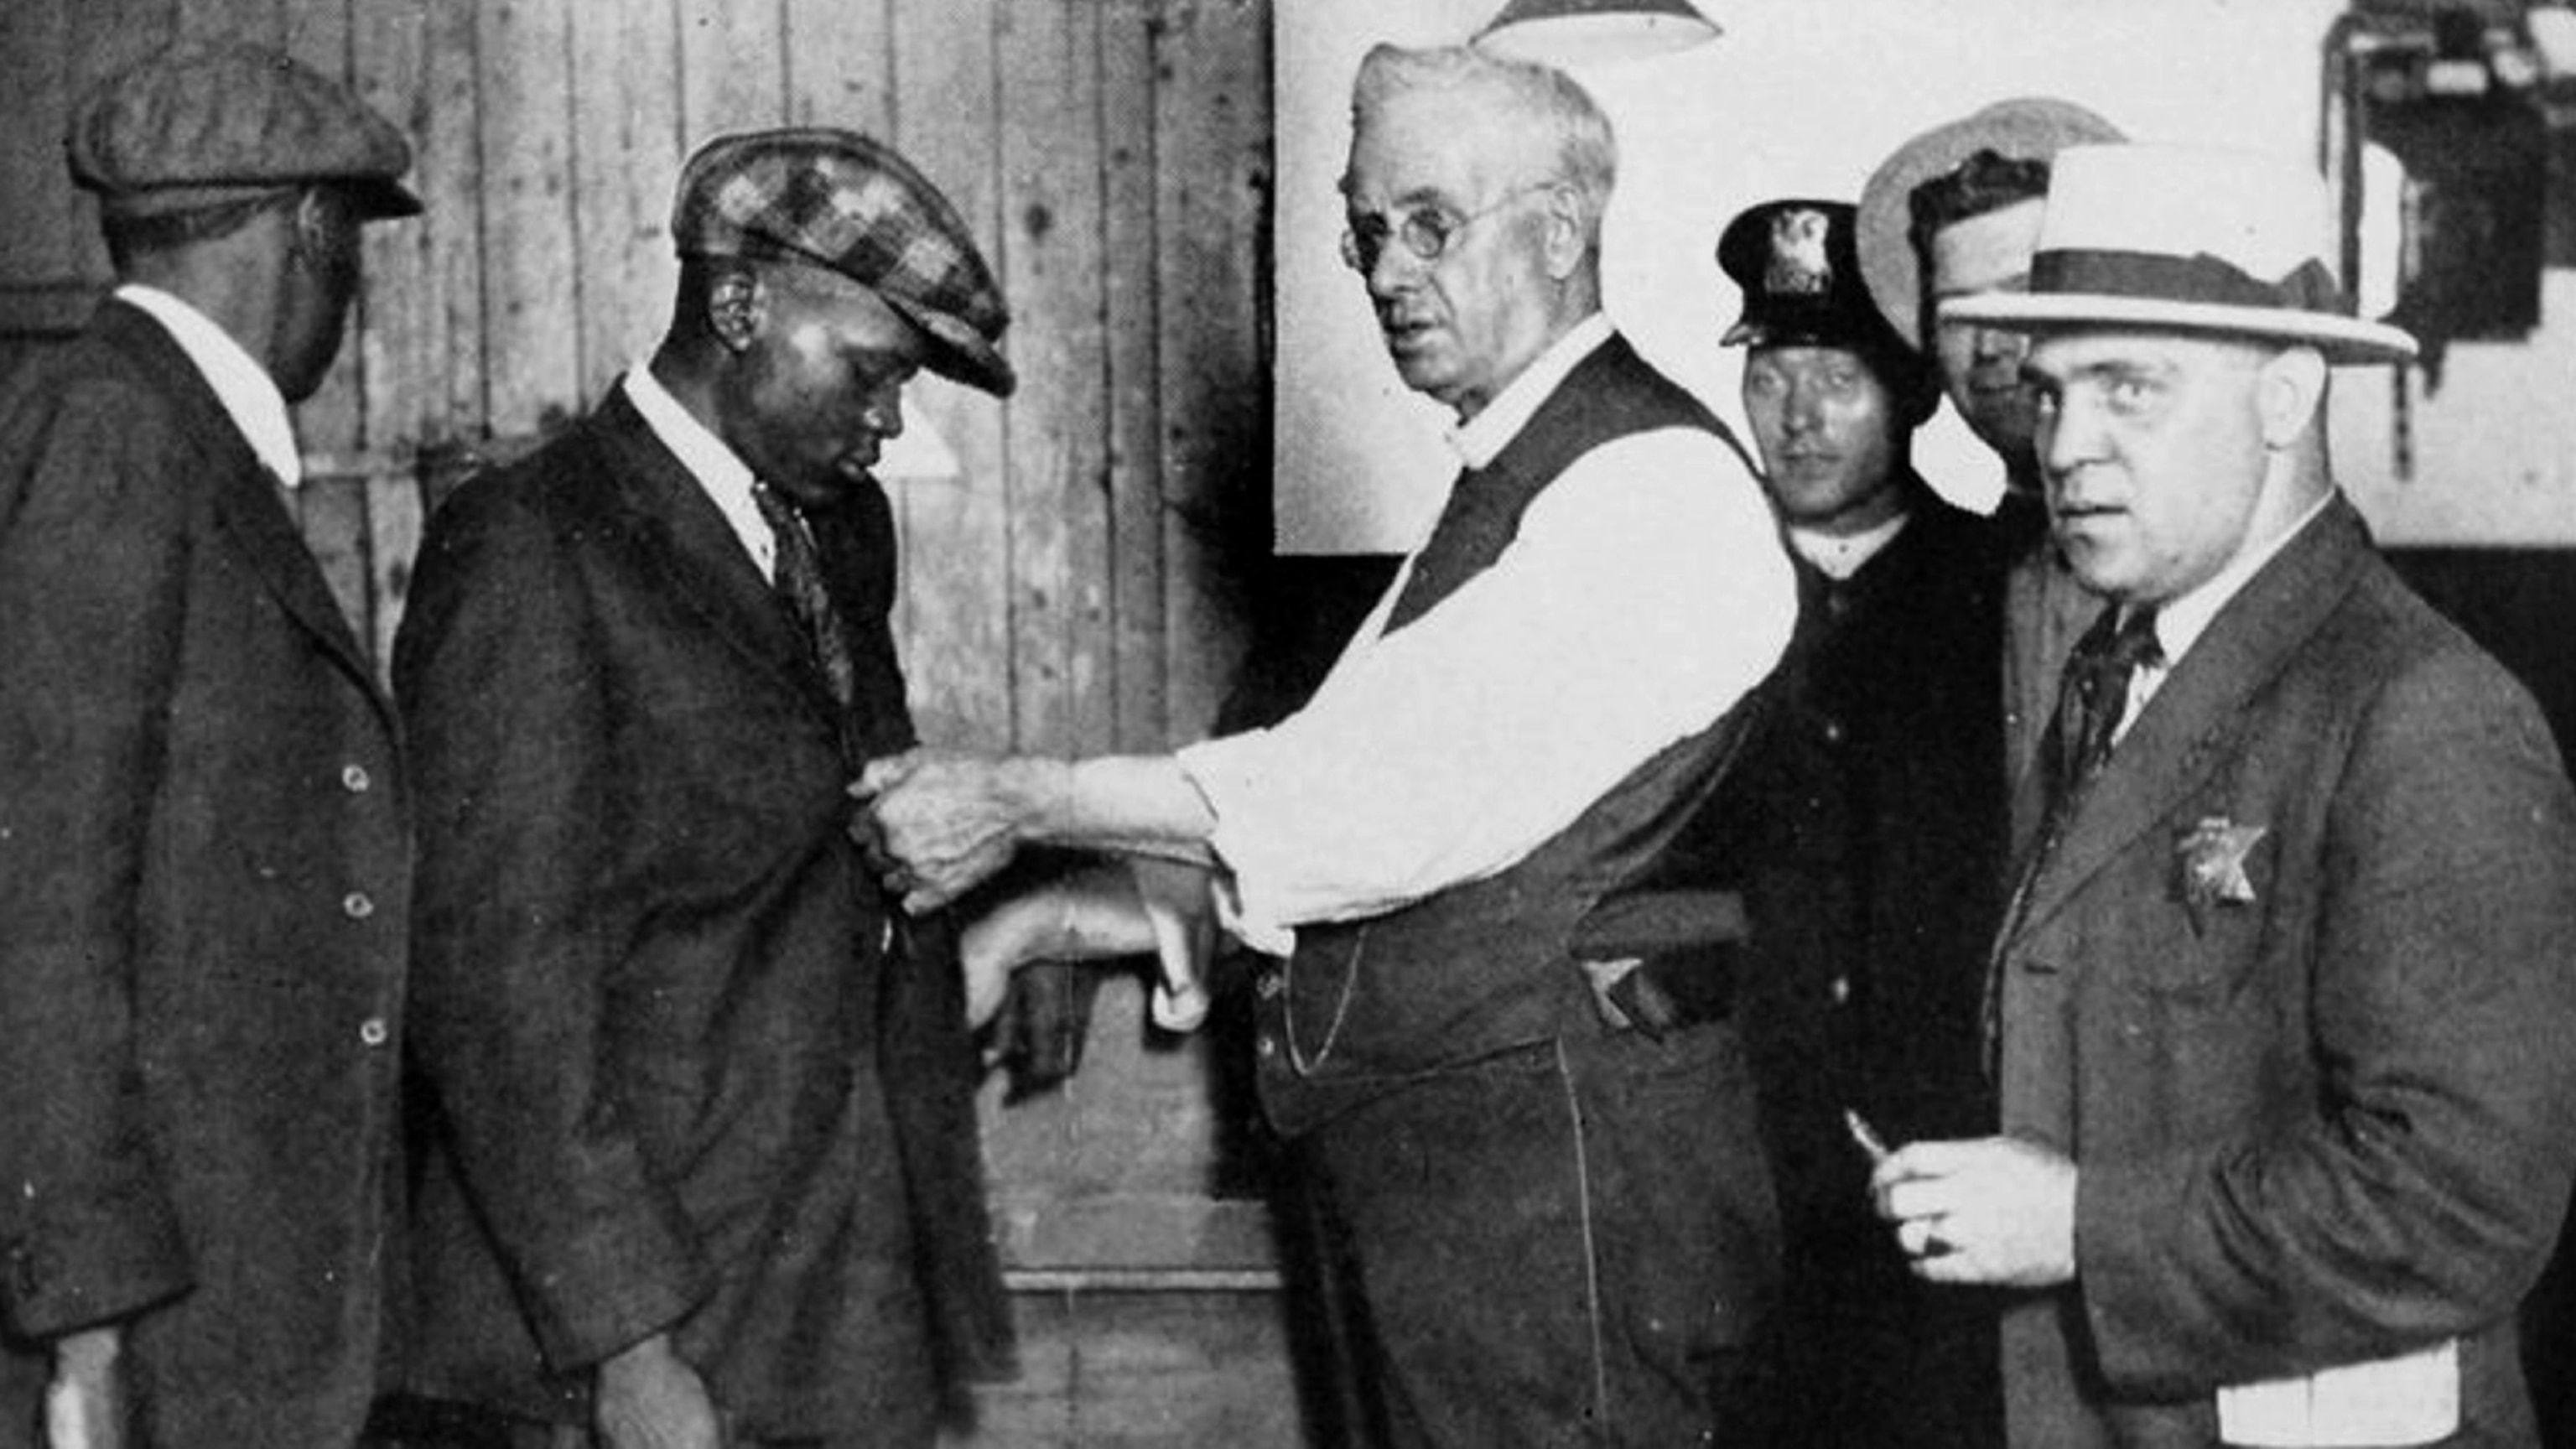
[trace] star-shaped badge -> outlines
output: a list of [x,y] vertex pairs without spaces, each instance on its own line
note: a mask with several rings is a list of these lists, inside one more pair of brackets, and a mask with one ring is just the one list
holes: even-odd
[[2181,895],[2196,935],[2206,931],[2208,914],[2216,904],[2251,904],[2257,897],[2247,870],[2247,860],[2254,846],[2268,833],[2267,826],[2238,825],[2224,816],[2203,818],[2177,840]]

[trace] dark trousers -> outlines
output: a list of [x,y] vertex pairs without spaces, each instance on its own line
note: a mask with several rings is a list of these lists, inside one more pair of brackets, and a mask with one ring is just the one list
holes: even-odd
[[1637,1034],[1586,1031],[1414,1084],[1316,1129],[1301,1150],[1325,1222],[1324,1253],[1357,1284],[1368,1326],[1360,1365],[1396,1449],[1724,1444],[1722,1386],[1776,1276],[1778,1220],[1754,1128],[1751,1089],[1732,1029],[1718,1023],[1674,1034],[1659,1044]]
[[1991,1290],[1927,1284],[1912,1277],[1894,1246],[1893,1230],[1872,1217],[1854,1215],[1831,1231],[1799,1233],[1794,1223],[1783,1294],[1748,1356],[1739,1433],[1733,1443],[1741,1449],[1988,1449],[2003,1442],[1998,1330],[2001,1297]]

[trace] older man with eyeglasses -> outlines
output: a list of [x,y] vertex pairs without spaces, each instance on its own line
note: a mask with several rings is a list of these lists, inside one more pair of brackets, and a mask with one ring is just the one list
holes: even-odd
[[[1278,725],[1151,758],[969,760],[915,757],[871,770],[875,822],[917,909],[953,898],[1030,842],[1199,859],[1227,930],[1256,950],[1286,958],[1257,976],[1258,1074],[1265,1104],[1327,1208],[1327,1244],[1354,1276],[1374,1334],[1368,1369],[1396,1444],[1455,1445],[1696,1444],[1717,1430],[1714,1379],[1774,1277],[1777,1224],[1736,1039],[1722,1020],[1637,1020],[1594,991],[1578,929],[1589,909],[1652,855],[1723,770],[1740,701],[1781,653],[1794,615],[1794,585],[1747,458],[1719,422],[1621,340],[1600,312],[1599,234],[1616,164],[1608,120],[1564,74],[1465,52],[1376,49],[1357,78],[1343,240],[1403,381],[1455,410],[1462,471],[1438,520],[1308,706]],[[1017,956],[1141,949],[1154,939],[1121,872],[1031,909],[1056,929],[970,932],[969,969],[1004,969]]]

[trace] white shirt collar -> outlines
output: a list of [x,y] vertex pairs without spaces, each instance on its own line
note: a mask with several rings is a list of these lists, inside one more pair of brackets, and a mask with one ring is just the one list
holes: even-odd
[[1449,442],[1469,469],[1485,467],[1512,440],[1576,365],[1613,335],[1606,314],[1595,311],[1567,330],[1538,355],[1474,417],[1449,429]]
[[754,501],[755,474],[725,442],[693,415],[654,377],[648,365],[640,363],[627,370],[620,384],[654,436],[668,448],[714,502],[763,575],[775,579],[775,535]]
[[2158,607],[2155,631],[2165,659],[2161,667],[2169,671],[2204,633],[2224,606],[2271,560],[2322,514],[2335,495],[2330,489],[2299,518],[2259,549],[2240,556],[2207,581]]
[[251,354],[205,313],[172,292],[130,281],[113,289],[113,298],[138,309],[158,322],[201,374],[256,455],[285,488],[299,487],[304,473],[286,402],[271,376]]
[[1851,534],[1830,534],[1791,526],[1785,532],[1788,542],[1798,556],[1829,578],[1839,582],[1851,578],[1894,538],[1910,519],[1910,513],[1901,512],[1870,527]]

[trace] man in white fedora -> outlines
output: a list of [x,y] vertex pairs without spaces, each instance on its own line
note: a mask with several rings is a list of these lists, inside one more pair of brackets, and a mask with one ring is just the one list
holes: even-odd
[[2032,788],[2044,797],[1991,965],[1990,1002],[2002,1135],[1904,1145],[1874,1175],[1875,1199],[1925,1279],[2011,1289],[2002,1335],[2008,1438],[2014,1446],[2536,1444],[2513,1313],[2553,1245],[2576,1153],[2576,805],[2536,706],[2505,672],[2400,585],[2333,484],[2324,435],[2329,367],[2405,359],[2408,336],[2346,315],[2323,253],[2324,189],[2297,164],[2224,152],[2114,145],[2068,149],[2057,157],[2029,290],[1949,301],[1942,317],[2026,329],[2051,526],[2074,572],[2106,605],[2073,655]]

